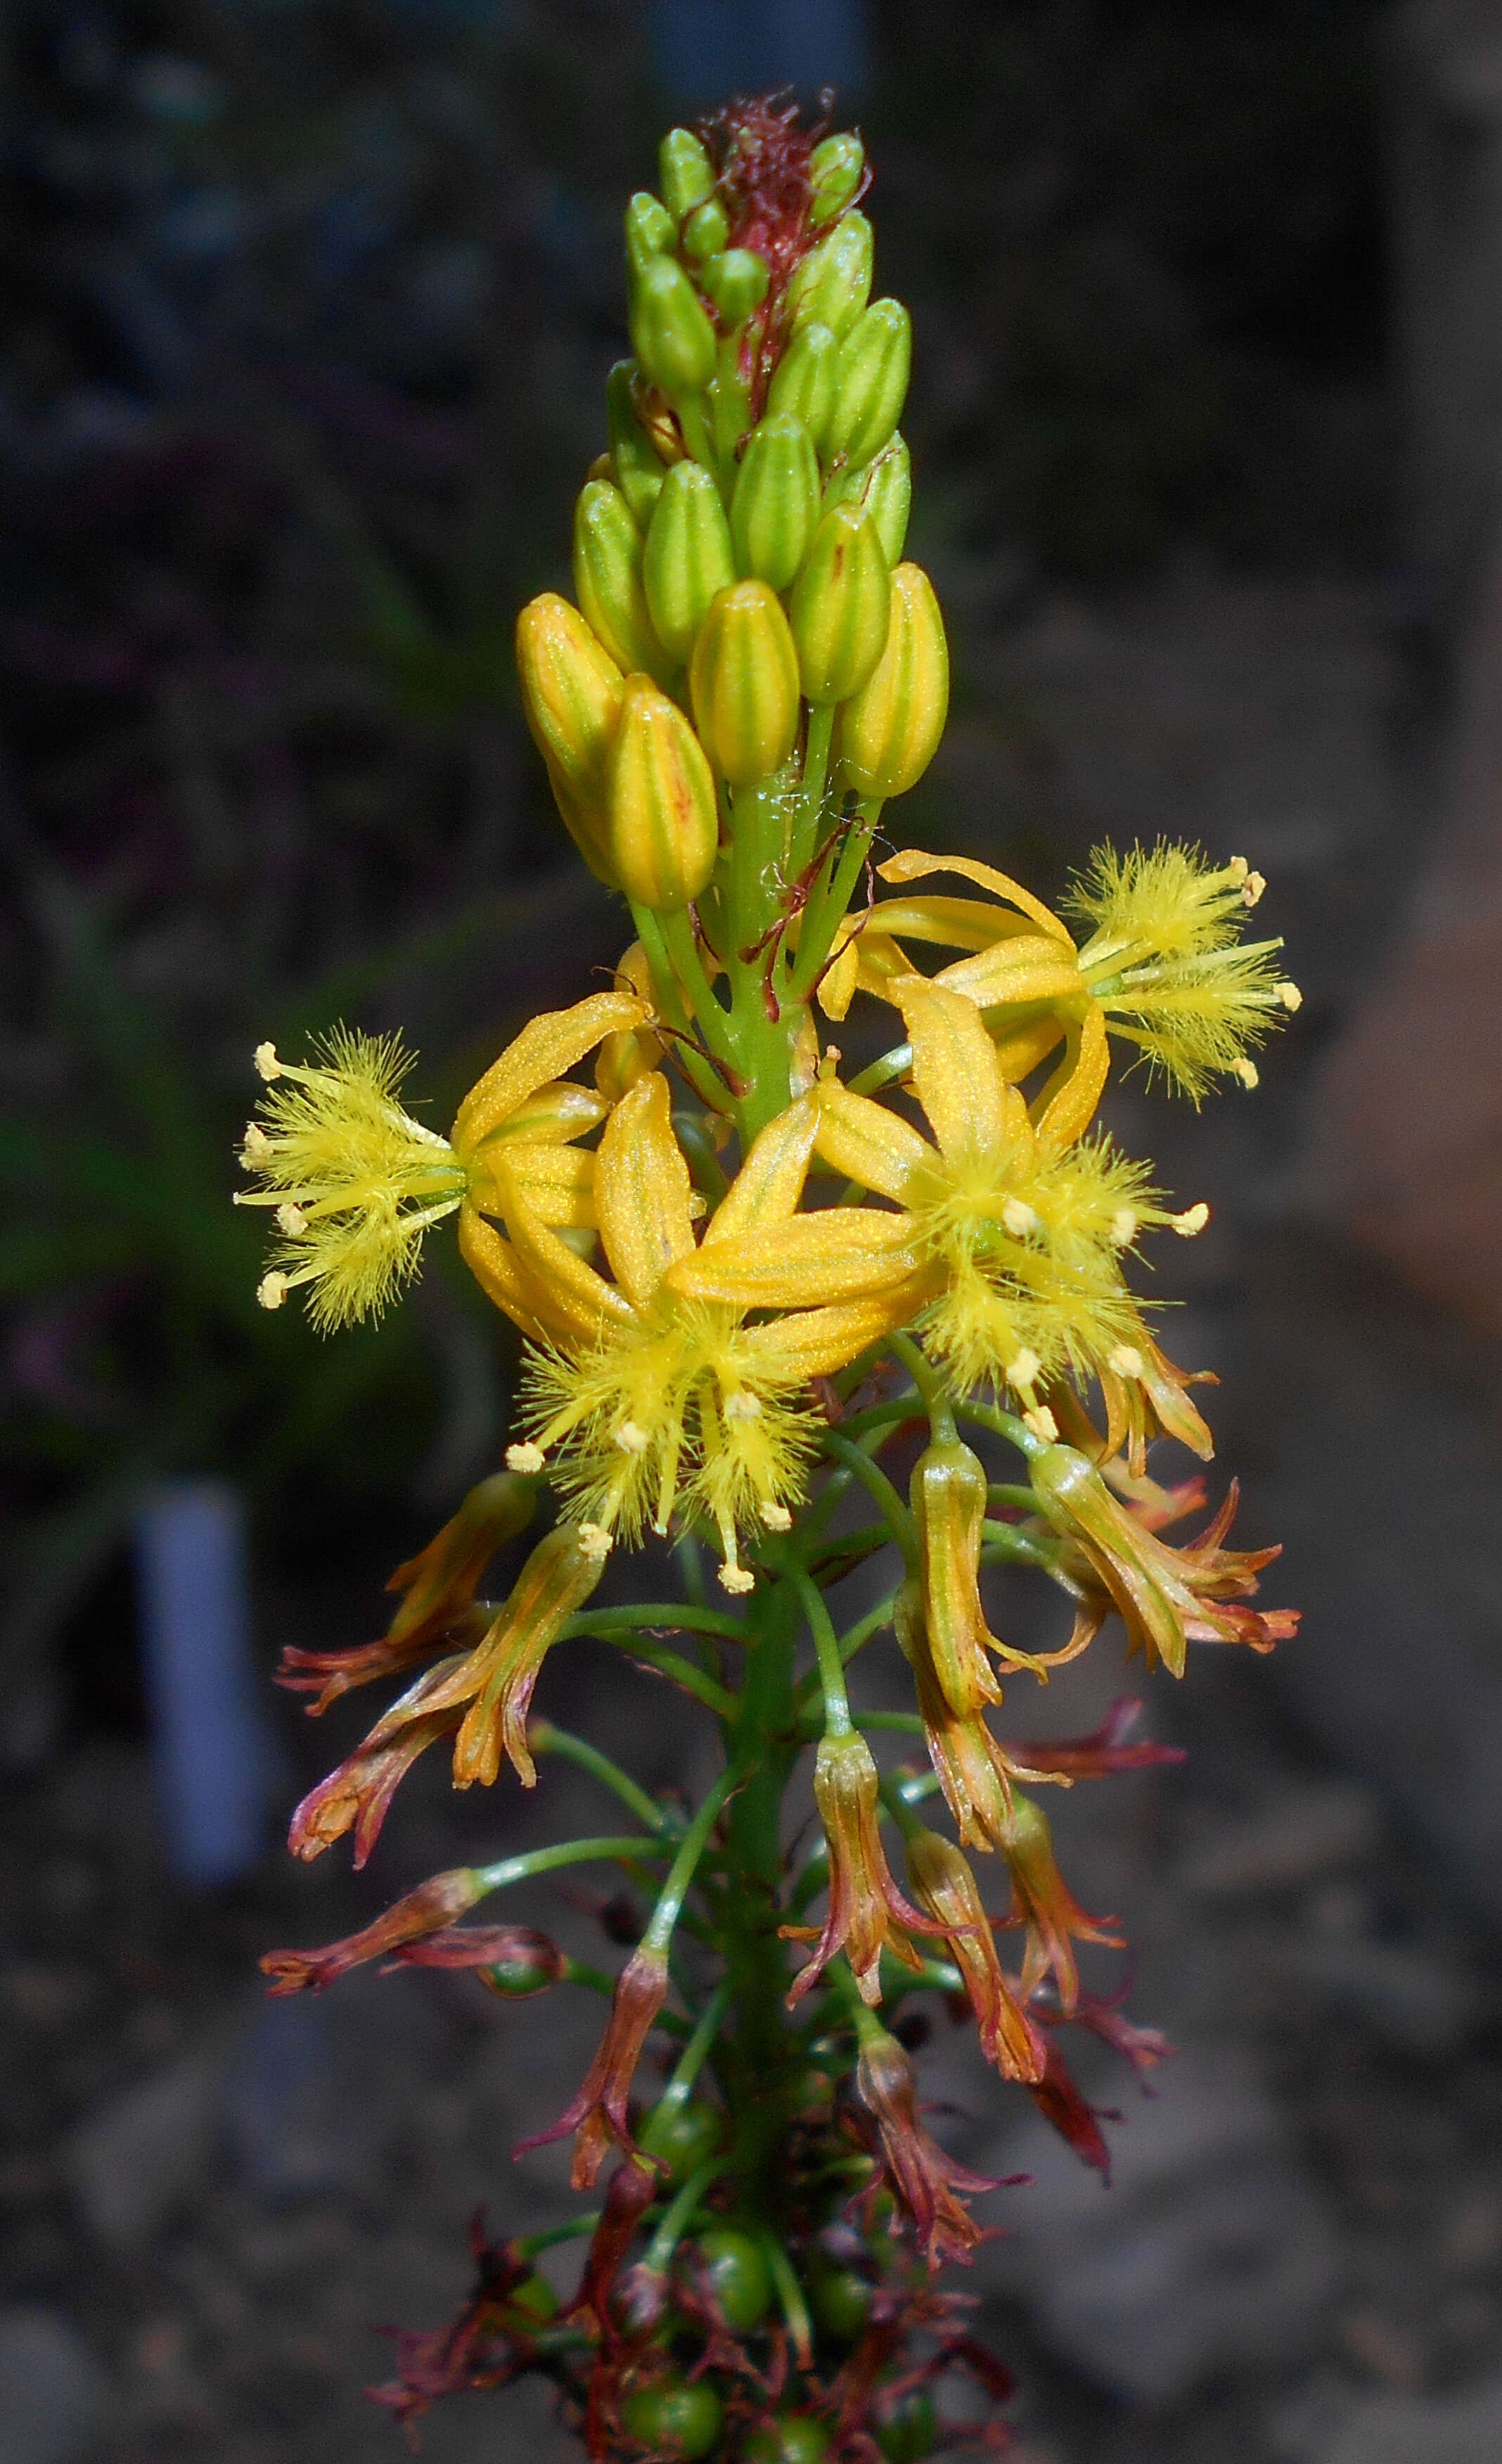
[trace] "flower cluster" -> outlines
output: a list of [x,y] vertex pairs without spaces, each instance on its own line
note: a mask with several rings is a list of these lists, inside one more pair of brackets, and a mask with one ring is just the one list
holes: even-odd
[[[293,1816],[292,1847],[310,1858],[348,1832],[364,1862],[404,1771],[443,1740],[460,1788],[563,1754],[625,1803],[637,1827],[434,1878],[349,1942],[267,1958],[276,1991],[318,1988],[366,1958],[471,1967],[501,1996],[601,1981],[534,1928],[455,1923],[489,1893],[589,1858],[653,1879],[589,2074],[548,2136],[573,2135],[576,2188],[616,2156],[575,2300],[560,2313],[521,2244],[477,2248],[482,2286],[453,2339],[410,2342],[397,2409],[536,2367],[554,2377],[596,2457],[735,2453],[761,2464],[859,2454],[907,2406],[919,2456],[930,2379],[961,2365],[1001,2390],[926,2278],[983,2237],[967,2202],[987,2190],[921,2123],[915,2075],[887,2010],[926,1991],[971,2010],[985,2058],[1104,2170],[1107,2144],[1059,2054],[1058,2029],[1084,2025],[1143,2065],[1167,2049],[1081,1983],[1079,1951],[1119,1940],[1068,1890],[1034,1791],[1171,1758],[1131,1738],[1127,1705],[1095,1736],[1020,1746],[991,1725],[1007,1683],[1079,1655],[1115,1616],[1144,1659],[1182,1676],[1191,1641],[1272,1645],[1295,1618],[1250,1605],[1271,1551],[1226,1547],[1235,1490],[1196,1539],[1165,1537],[1204,1495],[1151,1477],[1146,1448],[1163,1435],[1208,1458],[1212,1438],[1132,1278],[1144,1242],[1201,1230],[1204,1205],[1177,1209],[1096,1121],[1115,1046],[1197,1102],[1217,1075],[1255,1085],[1251,1049],[1298,1005],[1270,941],[1242,938],[1261,878],[1183,846],[1096,856],[1058,914],[988,862],[906,850],[872,860],[882,806],[923,776],[945,722],[948,654],[933,587],[903,553],[911,478],[899,422],[911,357],[907,312],[873,287],[863,148],[763,101],[664,141],[658,184],[625,217],[631,345],[607,385],[608,439],[575,513],[575,604],[544,593],[518,623],[521,698],[561,817],[589,866],[630,908],[633,937],[608,988],[525,1023],[438,1134],[397,1101],[409,1066],[398,1045],[340,1031],[305,1063],[256,1053],[267,1092],[240,1156],[280,1236],[259,1297],[271,1309],[300,1287],[321,1331],[383,1307],[415,1270],[424,1235],[453,1214],[463,1260],[523,1341],[522,1402],[505,1462],[392,1582],[402,1598],[386,1636],[352,1652],[289,1651],[282,1677],[320,1712],[350,1689],[390,1677],[404,1689]],[[545,1663],[584,1633],[616,1642],[687,1690],[719,1724],[724,1767],[692,1817],[651,1797],[593,1742],[532,1715]],[[727,1600],[600,1605],[612,1550],[710,1544]],[[1035,1570],[1070,1605],[1057,1649],[1028,1654],[992,1628],[985,1571],[999,1562]],[[857,1651],[890,1629],[912,1671],[913,1712],[862,1720],[846,1677]],[[821,1844],[800,1867],[785,1857],[778,1808],[807,1747]],[[891,1588],[842,1635],[826,1595],[886,1551]],[[896,1039],[854,1072],[828,1035],[860,1005]],[[557,1516],[494,1601],[480,1584],[550,1494]],[[669,2087],[642,2122],[632,2082],[653,2038],[674,2048]],[[895,1725],[928,1759],[883,1771],[870,1740]],[[971,1856],[995,1859],[1006,1904],[990,1912]],[[926,1799],[948,1808],[954,1839],[919,1818]]]

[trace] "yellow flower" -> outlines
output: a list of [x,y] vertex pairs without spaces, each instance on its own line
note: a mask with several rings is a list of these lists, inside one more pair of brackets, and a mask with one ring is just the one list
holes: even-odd
[[1173,1217],[1160,1205],[1141,1169],[1098,1138],[1062,1149],[1032,1122],[972,1001],[945,987],[910,974],[894,981],[887,996],[901,1006],[912,1049],[912,1084],[934,1133],[933,1144],[891,1109],[827,1079],[816,1089],[818,1154],[826,1163],[901,1211],[842,1206],[798,1217],[775,1240],[725,1242],[674,1264],[669,1280],[686,1297],[769,1308],[833,1302],[902,1289],[924,1292],[921,1337],[963,1390],[990,1381],[1012,1386],[1046,1438],[1054,1428],[1037,1398],[1038,1381],[1065,1374],[1087,1377],[1112,1362],[1125,1375],[1144,1342],[1139,1306],[1124,1283],[1120,1260],[1146,1225],[1197,1229],[1204,1216]]
[[735,1243],[780,1247],[791,1228],[817,1131],[817,1105],[804,1097],[763,1130],[707,1226],[702,1250],[695,1249],[695,1193],[672,1124],[669,1087],[660,1070],[637,1078],[609,1116],[596,1157],[591,1202],[611,1281],[574,1252],[513,1182],[500,1191],[519,1289],[511,1314],[551,1320],[552,1338],[528,1360],[530,1441],[510,1452],[512,1468],[537,1471],[557,1449],[556,1481],[601,1529],[634,1543],[648,1526],[664,1532],[676,1504],[712,1522],[724,1553],[720,1581],[731,1592],[749,1590],[753,1577],[739,1560],[738,1532],[786,1529],[819,1427],[806,1388],[811,1377],[834,1373],[910,1312],[911,1294],[865,1296],[748,1327],[742,1308],[678,1292],[675,1269]]
[[[532,1020],[466,1098],[447,1140],[412,1117],[396,1099],[411,1063],[396,1038],[373,1039],[337,1027],[312,1065],[287,1064],[268,1042],[256,1049],[255,1064],[270,1090],[245,1133],[239,1160],[263,1187],[237,1195],[239,1202],[275,1207],[280,1242],[256,1297],[272,1310],[298,1286],[310,1286],[309,1315],[324,1331],[380,1312],[416,1270],[423,1236],[440,1219],[462,1208],[474,1243],[488,1257],[480,1215],[497,1209],[498,1161],[545,1221],[583,1232],[591,1228],[593,1158],[571,1143],[598,1125],[608,1107],[604,1097],[561,1076],[608,1035],[638,1026],[651,1015],[647,1003],[624,988]],[[493,1269],[502,1287],[508,1271],[503,1257]]]

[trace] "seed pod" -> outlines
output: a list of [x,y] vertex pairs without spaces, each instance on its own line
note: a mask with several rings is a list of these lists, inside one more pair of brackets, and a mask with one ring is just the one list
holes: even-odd
[[765,416],[749,437],[737,476],[729,517],[738,570],[770,583],[774,591],[787,588],[803,561],[819,509],[819,469],[811,438],[801,420],[786,412]]
[[858,211],[851,211],[812,250],[796,271],[787,288],[787,311],[794,333],[814,319],[829,326],[839,338],[847,334],[869,300],[873,270],[873,235],[868,219]]
[[606,812],[609,751],[620,719],[625,679],[579,611],[555,593],[543,593],[523,606],[517,624],[517,658],[523,706],[529,728],[544,758],[562,818],[593,871],[614,883],[606,846]]
[[860,689],[879,662],[887,637],[891,587],[888,568],[874,525],[860,506],[837,505],[823,515],[789,598],[789,618],[798,653],[804,694],[818,706],[842,702]]
[[777,365],[768,386],[767,408],[768,415],[791,414],[802,421],[817,446],[833,403],[835,365],[839,347],[838,339],[828,325],[815,319],[803,325]]
[[700,267],[699,283],[715,304],[723,331],[737,330],[765,297],[771,275],[765,260],[752,250],[730,249],[710,256]]
[[642,571],[647,603],[658,639],[674,664],[686,660],[712,598],[736,578],[729,528],[716,482],[710,473],[696,461],[682,461],[668,472],[647,534]]
[[573,573],[579,604],[595,633],[622,671],[644,671],[663,679],[673,669],[652,627],[642,582],[643,541],[622,492],[609,481],[591,480],[582,491],[576,504],[573,545]]
[[840,755],[845,778],[865,797],[889,798],[906,791],[922,776],[939,741],[947,714],[949,678],[947,645],[940,612],[928,576],[914,562],[902,562],[891,575],[891,622],[877,665],[840,715]]
[[850,202],[859,187],[865,165],[864,148],[860,138],[852,132],[837,132],[828,137],[812,149],[808,165],[811,191],[809,222],[816,227],[831,219]]
[[636,674],[626,679],[621,715],[610,752],[608,775],[608,848],[616,877],[629,897],[657,912],[674,912],[697,896],[709,883],[718,852],[717,792],[708,761],[682,711],[646,675]]
[[729,226],[726,209],[718,198],[709,197],[690,214],[683,229],[682,243],[685,253],[696,262],[701,262],[725,248]]
[[631,387],[637,363],[628,359],[613,365],[606,385],[611,463],[614,478],[638,527],[645,529],[660,493],[666,468],[636,412]]
[[833,402],[822,440],[827,460],[842,453],[852,466],[867,462],[886,445],[895,430],[905,400],[911,368],[912,341],[911,320],[906,309],[895,299],[882,299],[869,306],[843,340],[835,365]]
[[721,590],[711,604],[696,643],[690,671],[692,702],[699,739],[714,764],[731,785],[747,785],[775,772],[789,756],[797,734],[800,705],[798,659],[785,615],[775,593],[764,581],[747,580]]
[[630,198],[624,218],[626,253],[629,267],[638,274],[652,258],[672,250],[676,233],[673,217],[658,198],[650,192],[640,191]]
[[660,142],[658,157],[659,182],[667,207],[675,224],[711,195],[715,175],[706,150],[699,139],[688,128],[676,127],[669,131]]
[[715,371],[717,352],[716,333],[684,269],[674,256],[654,255],[635,273],[630,307],[630,335],[635,355],[652,381],[669,395],[698,392],[707,385]]

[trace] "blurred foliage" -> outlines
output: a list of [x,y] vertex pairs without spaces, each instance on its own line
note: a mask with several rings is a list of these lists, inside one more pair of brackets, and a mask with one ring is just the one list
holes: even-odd
[[[565,505],[595,451],[603,372],[622,347],[617,206],[652,162],[651,0],[16,0],[0,29],[0,664],[5,752],[0,997],[4,1470],[16,1512],[7,1568],[11,1651],[28,1649],[81,1597],[150,1477],[217,1464],[251,1480],[280,1539],[423,1489],[444,1494],[494,1446],[504,1373],[457,1274],[431,1266],[411,1311],[329,1349],[253,1308],[258,1237],[228,1205],[254,1042],[270,1032],[290,1047],[338,1016],[410,1027],[436,1116],[524,1009],[574,991],[612,949],[607,907],[564,854],[513,709],[512,611],[537,586],[564,583]],[[1034,577],[1122,571],[1189,535],[1249,557],[1351,555],[1374,535],[1378,294],[1371,102],[1360,0],[1228,8],[1095,0],[960,0],[925,14],[872,0],[872,83],[860,102],[883,192],[883,281],[914,300],[919,342],[914,433],[945,545],[983,576],[966,603],[984,610]]]

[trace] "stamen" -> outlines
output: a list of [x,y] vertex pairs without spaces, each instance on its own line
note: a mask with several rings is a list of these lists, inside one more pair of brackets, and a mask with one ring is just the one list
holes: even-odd
[[1232,886],[1240,888],[1247,882],[1250,869],[1247,858],[1235,856],[1230,859],[1226,869],[1226,874]]
[[1117,1344],[1108,1355],[1108,1365],[1117,1375],[1135,1380],[1142,1375],[1144,1366],[1142,1355],[1136,1348],[1126,1344]]
[[773,1500],[763,1500],[759,1507],[759,1517],[764,1528],[774,1532],[784,1533],[791,1529],[792,1518],[790,1510],[784,1506]]
[[751,1570],[727,1561],[718,1568],[718,1581],[723,1590],[734,1595],[743,1595],[753,1592],[755,1585],[755,1577]]
[[1277,988],[1278,997],[1283,1006],[1291,1013],[1294,1013],[1301,1009],[1303,1002],[1303,996],[1299,987],[1291,980],[1284,979],[1279,981]]
[[1024,1348],[1016,1353],[1006,1368],[1006,1379],[1015,1389],[1029,1389],[1041,1372],[1042,1363],[1037,1353],[1029,1349]]
[[741,1389],[733,1393],[725,1399],[724,1406],[725,1417],[729,1420],[750,1420],[762,1417],[762,1403],[754,1393]]
[[1056,1441],[1059,1433],[1056,1420],[1049,1406],[1041,1405],[1030,1409],[1023,1415],[1024,1424],[1037,1437],[1050,1443]]
[[1136,1237],[1138,1229],[1138,1217],[1132,1208],[1124,1206],[1115,1211],[1112,1219],[1110,1228],[1110,1238],[1114,1245],[1123,1247],[1130,1245]]
[[308,1219],[302,1208],[291,1200],[280,1202],[276,1211],[276,1221],[278,1228],[286,1237],[295,1238],[306,1232],[308,1225]]
[[1243,904],[1249,910],[1256,906],[1267,887],[1265,876],[1256,871],[1249,871],[1242,888]]
[[1249,1089],[1253,1089],[1260,1084],[1260,1074],[1255,1064],[1248,1058],[1242,1057],[1232,1065],[1232,1073]]
[[255,1296],[260,1307],[269,1311],[275,1311],[284,1305],[290,1287],[289,1280],[286,1274],[278,1270],[271,1270],[266,1273],[257,1286]]
[[258,1123],[253,1120],[246,1125],[241,1151],[241,1161],[248,1167],[254,1167],[263,1162],[272,1153],[272,1141]]
[[508,1469],[518,1474],[536,1475],[544,1470],[545,1459],[543,1449],[537,1443],[528,1441],[509,1444],[505,1450],[504,1460]]
[[578,1526],[579,1544],[583,1553],[588,1560],[602,1562],[608,1556],[613,1545],[613,1535],[604,1526],[594,1522],[585,1521]]
[[1210,1210],[1206,1202],[1200,1201],[1179,1215],[1170,1215],[1167,1219],[1169,1226],[1181,1237],[1191,1238],[1203,1231],[1209,1220]]
[[274,1043],[268,1041],[258,1045],[254,1053],[254,1065],[263,1081],[271,1083],[282,1074],[282,1066],[278,1059]]
[[1016,1237],[1023,1237],[1036,1228],[1039,1219],[1035,1209],[1020,1198],[1010,1197],[1005,1202],[1002,1209],[1002,1219],[1005,1229]]
[[632,1457],[640,1457],[648,1451],[650,1443],[649,1435],[634,1420],[628,1419],[620,1423],[614,1432],[614,1443],[623,1453]]

